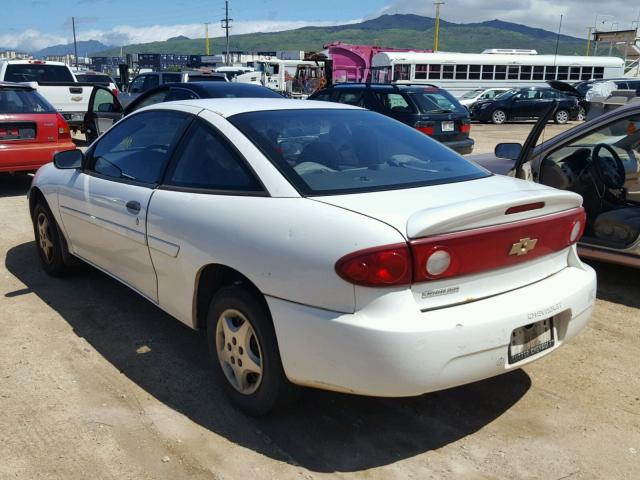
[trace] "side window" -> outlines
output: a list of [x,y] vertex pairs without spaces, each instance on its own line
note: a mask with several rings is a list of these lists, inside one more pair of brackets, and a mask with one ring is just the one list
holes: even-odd
[[177,73],[166,73],[164,74],[163,75],[163,83],[179,83],[181,80],[181,74]]
[[190,130],[185,141],[180,147],[174,161],[167,172],[165,183],[172,186],[216,190],[247,192],[261,192],[262,188],[251,171],[246,167],[242,159],[238,155],[219,134],[215,132],[201,121],[197,121]]
[[133,111],[140,109],[144,107],[158,103],[164,102],[167,95],[167,89],[162,90],[154,93],[141,100],[136,105]]
[[171,88],[168,93],[166,97],[163,101],[187,100],[200,98],[196,94],[191,91],[187,90],[183,88]]
[[157,110],[133,115],[118,123],[100,139],[91,155],[89,169],[99,174],[118,179],[125,179],[154,184],[159,182],[166,164],[171,146],[177,141],[185,126],[190,116],[182,112]]
[[156,75],[147,75],[144,84],[143,90],[146,91],[156,87],[159,86],[159,77]]
[[331,91],[325,91],[318,93],[313,99],[313,100],[320,101],[331,101]]
[[342,103],[357,106],[361,106],[362,98],[363,96],[361,92],[340,92],[339,103]]
[[375,95],[382,105],[387,109],[396,112],[412,112],[413,110],[410,105],[402,94],[396,93],[376,93]]
[[93,110],[94,113],[116,112],[120,110],[116,106],[115,98],[111,92],[101,88],[97,89],[94,97]]
[[131,83],[129,90],[130,93],[139,93],[143,91],[146,75],[141,75],[134,78],[134,79]]

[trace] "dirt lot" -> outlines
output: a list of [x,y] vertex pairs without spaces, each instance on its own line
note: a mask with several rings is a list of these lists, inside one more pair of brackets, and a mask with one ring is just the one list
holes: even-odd
[[[233,410],[207,372],[206,343],[201,335],[188,329],[104,274],[87,267],[62,280],[49,278],[39,269],[25,197],[30,178],[0,176],[0,289],[0,479],[272,479],[349,478],[374,479],[640,479],[640,378],[638,368],[640,349],[640,273],[631,269],[595,264],[599,277],[598,300],[594,318],[580,336],[554,354],[522,370],[501,377],[442,392],[409,399],[365,398],[308,390],[298,405],[274,417],[255,420]],[[494,142],[510,139],[521,141],[531,125],[522,124],[498,127],[473,125],[475,138],[483,137],[477,152],[492,150]]]

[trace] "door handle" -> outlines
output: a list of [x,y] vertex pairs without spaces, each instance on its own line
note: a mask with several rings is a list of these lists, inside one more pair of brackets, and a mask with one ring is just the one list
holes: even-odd
[[141,209],[141,204],[137,201],[128,201],[126,204],[126,208],[128,212],[135,214],[139,213]]

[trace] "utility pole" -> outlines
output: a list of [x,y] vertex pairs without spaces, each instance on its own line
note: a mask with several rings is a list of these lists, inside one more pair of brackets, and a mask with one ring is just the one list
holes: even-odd
[[76,70],[78,67],[78,60],[77,45],[76,38],[75,21],[75,17],[72,16],[72,27],[73,31],[74,47],[75,60],[75,64]]
[[586,56],[589,56],[590,54],[590,46],[592,29],[595,28],[590,26],[588,27],[587,28],[588,32],[587,41],[586,52]]
[[560,18],[559,26],[558,30],[556,42],[554,60],[554,67],[556,63],[556,59],[558,52],[559,43],[561,31],[563,16],[561,13]]
[[211,22],[206,22],[204,23],[205,29],[205,53],[207,56],[210,55],[210,48],[209,37],[208,26],[210,23]]
[[229,63],[229,31],[231,28],[230,23],[234,20],[229,17],[229,13],[228,0],[225,0],[225,18],[221,20],[221,27],[225,30],[226,42],[226,48],[225,63],[228,67]]
[[441,1],[437,1],[433,3],[436,7],[435,31],[434,48],[434,52],[438,53],[439,39],[439,35],[440,13],[440,6],[444,4],[446,2]]

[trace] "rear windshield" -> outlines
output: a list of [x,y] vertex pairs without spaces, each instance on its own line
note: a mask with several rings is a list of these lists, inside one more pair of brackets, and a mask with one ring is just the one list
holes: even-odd
[[463,181],[480,178],[490,175],[487,171],[472,163],[420,132],[388,117],[369,111],[361,110],[306,109],[251,112],[233,116],[228,119],[260,148],[264,153],[301,193],[307,195],[341,194],[414,187]]
[[419,108],[422,113],[466,113],[466,110],[452,95],[445,91],[437,89],[426,88],[421,92],[410,92],[409,94]]
[[208,82],[212,81],[225,82],[226,78],[223,76],[200,75],[192,75],[190,74],[188,78],[188,82]]
[[56,111],[54,107],[46,101],[43,97],[33,90],[17,89],[10,89],[2,88],[0,91],[0,114],[40,113],[55,113]]
[[60,65],[34,64],[9,64],[7,67],[4,80],[10,82],[36,82],[40,83],[47,82],[73,82],[75,81],[70,71],[66,66]]
[[109,77],[105,75],[78,74],[76,74],[76,77],[79,82],[96,83],[101,84],[105,84],[113,83],[113,80]]

